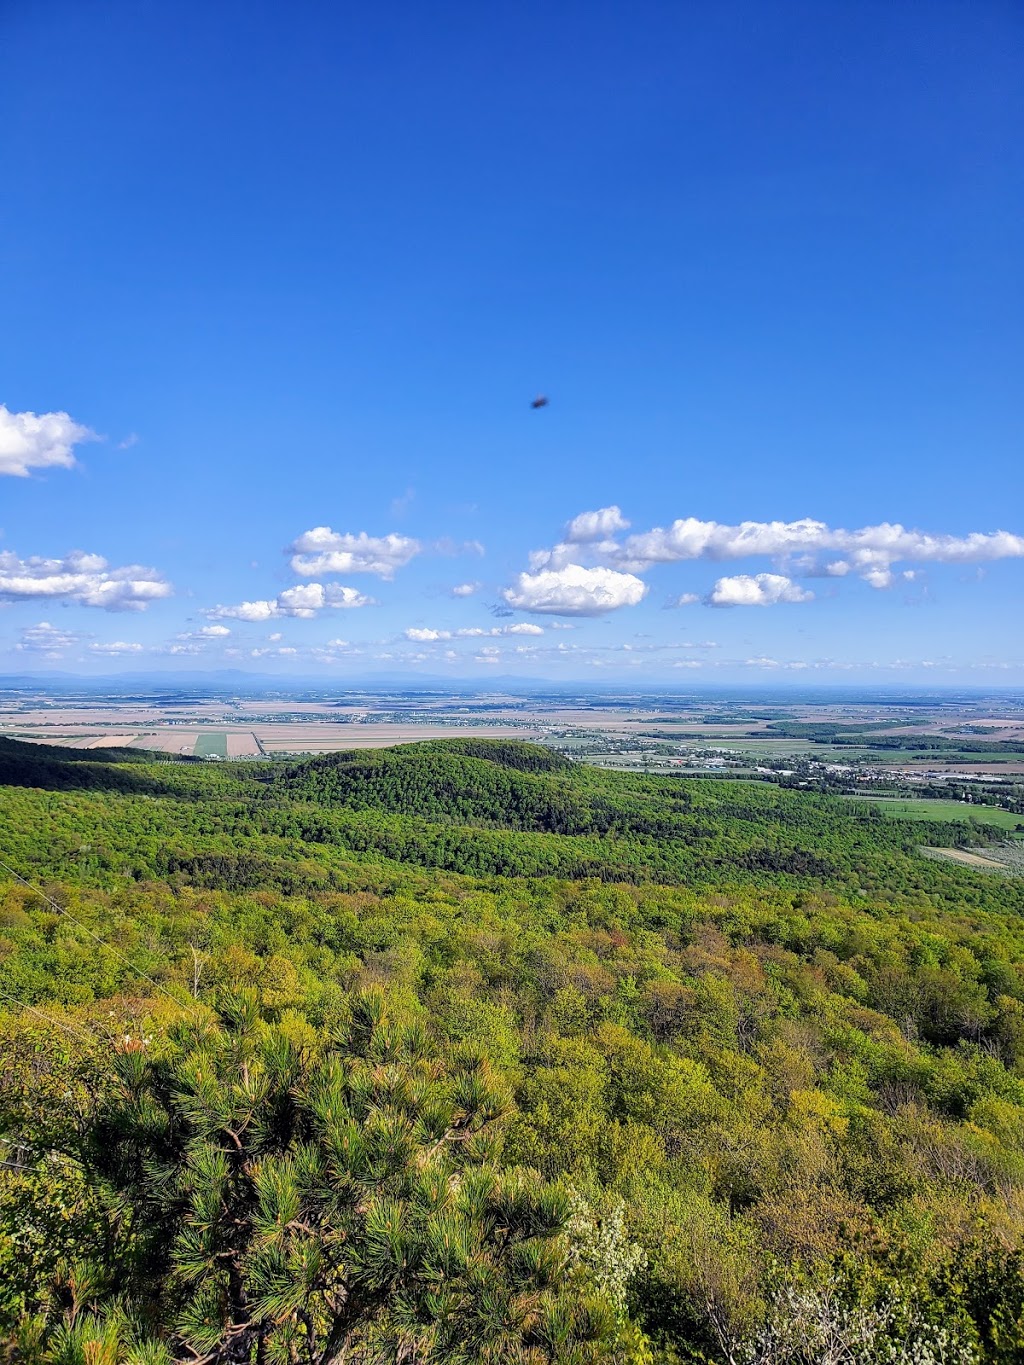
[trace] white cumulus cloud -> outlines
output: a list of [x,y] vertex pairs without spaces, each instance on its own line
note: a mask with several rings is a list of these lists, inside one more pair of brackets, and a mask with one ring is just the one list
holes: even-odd
[[405,630],[404,634],[406,639],[417,643],[434,642],[451,639],[453,633],[449,631],[430,628],[419,628],[413,627]]
[[329,527],[317,527],[299,536],[288,549],[292,569],[305,578],[320,574],[367,573],[389,579],[423,549],[420,542],[410,537],[393,533],[380,537],[372,537],[363,532],[356,534],[335,532]]
[[206,614],[214,619],[233,619],[251,622],[265,621],[284,614],[278,607],[277,599],[269,600],[259,599],[232,605],[219,605],[207,610]]
[[451,590],[451,596],[458,598],[465,598],[471,596],[478,591],[481,585],[477,582],[466,582],[454,586]]
[[203,613],[212,620],[234,619],[250,622],[261,622],[282,617],[313,619],[324,609],[352,609],[376,604],[376,600],[351,587],[310,583],[287,589],[273,599],[259,599],[234,605],[217,605]]
[[630,522],[623,517],[620,507],[613,505],[601,509],[581,513],[566,524],[563,535],[564,541],[574,544],[585,543],[606,539],[618,532],[629,528]]
[[718,579],[707,599],[708,606],[719,607],[754,606],[768,606],[780,603],[794,603],[805,602],[813,599],[813,593],[800,587],[786,576],[768,573],[754,575],[737,575]]
[[73,421],[67,412],[34,413],[29,411],[13,412],[0,403],[0,475],[27,477],[33,469],[56,467],[69,468],[75,466],[74,445],[99,438],[89,428]]
[[877,589],[884,589],[890,587],[893,581],[893,573],[886,564],[877,564],[864,568],[861,576],[865,582]]
[[586,616],[596,616],[608,611],[639,603],[647,593],[647,585],[635,575],[603,567],[588,568],[577,564],[568,564],[563,567],[519,574],[513,586],[504,590],[502,595],[509,606],[526,612]]
[[697,559],[723,560],[763,557],[793,561],[801,573],[837,577],[853,571],[875,587],[887,587],[892,580],[887,571],[898,561],[964,564],[1024,557],[1024,537],[1006,531],[972,532],[964,536],[927,533],[889,522],[850,530],[835,528],[814,519],[763,522],[747,521],[733,526],[691,517],[674,521],[671,526],[629,536],[610,557],[630,570],[641,571],[655,564]]
[[113,567],[101,556],[76,550],[61,558],[30,557],[22,560],[12,551],[0,552],[0,601],[43,599],[60,600],[113,611],[142,610],[152,601],[170,596],[173,588],[157,570],[136,565]]

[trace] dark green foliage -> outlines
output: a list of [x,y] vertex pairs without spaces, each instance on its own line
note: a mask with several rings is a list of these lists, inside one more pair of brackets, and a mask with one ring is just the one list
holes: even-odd
[[162,756],[144,754],[128,749],[107,749],[77,750],[41,744],[19,742],[0,736],[0,786],[23,786],[58,790],[109,789],[127,792],[157,792],[165,790],[159,781],[148,773],[137,771],[140,765],[169,760]]
[[508,1092],[479,1057],[437,1061],[421,1028],[393,1019],[380,993],[355,999],[344,1034],[299,1042],[286,1029],[265,1024],[253,993],[226,1000],[215,1018],[203,1013],[172,1027],[159,1049],[121,1044],[65,1149],[87,1175],[96,1245],[91,1264],[66,1263],[37,1291],[35,1307],[50,1341],[91,1318],[74,1293],[75,1282],[89,1278],[92,1324],[102,1321],[103,1305],[121,1305],[127,1329],[174,1355],[216,1362],[273,1361],[326,1365],[338,1359],[414,1359],[425,1361],[604,1359],[616,1331],[613,1317],[575,1284],[562,1231],[568,1214],[565,1198],[529,1170],[498,1169],[496,1125],[510,1105]]
[[7,774],[18,770],[29,773],[34,765],[44,763],[57,765],[128,763],[146,763],[172,761],[169,756],[126,748],[114,747],[94,749],[78,749],[62,746],[24,742],[0,735],[0,763],[6,765],[0,770],[5,784],[11,780]]
[[[8,822],[7,848],[33,876],[62,877],[70,863],[78,875],[183,878],[195,884],[242,889],[263,885],[289,891],[343,889],[354,856],[479,875],[552,876],[631,882],[859,887],[891,896],[913,887],[963,905],[992,897],[991,878],[941,868],[918,857],[918,846],[984,844],[994,832],[962,823],[900,821],[873,808],[757,784],[631,776],[562,765],[543,771],[546,752],[522,745],[522,770],[509,764],[510,742],[500,743],[501,763],[465,754],[464,747],[484,741],[449,741],[390,750],[334,755],[293,766],[57,764],[34,785],[59,792],[49,802],[35,791],[0,787],[0,816]],[[998,893],[1024,908],[1024,881]],[[51,822],[56,839],[42,845],[35,832],[41,819]],[[69,794],[86,785],[96,794]]]
[[540,745],[519,741],[484,738],[468,738],[430,741],[414,746],[403,746],[407,751],[412,748],[446,754],[483,759],[514,770],[528,772],[563,772],[572,768],[569,760]]
[[582,833],[594,828],[588,805],[568,779],[552,779],[551,772],[564,773],[570,765],[547,751],[532,746],[490,741],[463,741],[405,746],[401,748],[339,753],[313,759],[271,779],[273,785],[297,799],[361,810],[372,809],[455,823],[486,823],[502,827],[568,834]]

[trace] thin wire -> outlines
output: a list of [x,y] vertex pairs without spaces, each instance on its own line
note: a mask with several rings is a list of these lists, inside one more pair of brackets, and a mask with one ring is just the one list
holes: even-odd
[[[0,1159],[0,1166],[20,1172],[24,1174],[31,1173],[35,1167],[27,1163],[23,1164],[8,1161]],[[64,1155],[58,1153],[59,1157]],[[67,1158],[72,1160],[74,1158]]]
[[162,985],[134,964],[129,959],[92,930],[78,920],[49,895],[33,884],[0,858],[0,866],[27,888],[40,896],[59,913],[63,915],[100,945],[106,948],[138,975],[149,981],[151,985],[181,1008],[183,1003]]
[[[14,1163],[21,1168],[28,1168],[31,1158],[37,1161],[55,1157],[69,1162],[80,1167],[83,1163],[79,1157],[55,1147],[47,1148],[41,1148],[29,1143],[0,1138],[0,1142],[6,1146],[17,1150],[28,1155],[23,1161]],[[11,1162],[0,1160],[0,1164],[11,1165]]]
[[32,1169],[27,1165],[0,1160],[0,1166],[24,1173]]
[[48,1024],[60,1028],[82,1040],[109,1043],[109,1038],[104,1039],[98,1034],[91,1032],[84,1032],[60,1020],[56,1019],[29,1005],[7,992],[0,990],[0,997],[9,1000],[24,1010],[36,1015]]

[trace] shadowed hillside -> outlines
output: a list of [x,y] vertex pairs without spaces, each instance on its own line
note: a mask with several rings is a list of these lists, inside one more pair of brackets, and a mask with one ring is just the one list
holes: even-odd
[[272,778],[273,784],[296,798],[327,806],[343,806],[359,810],[373,808],[428,820],[470,824],[488,824],[511,829],[566,834],[580,834],[594,829],[593,811],[573,781],[569,762],[538,746],[513,742],[465,740],[435,741],[389,749],[335,753],[312,759]]
[[30,743],[0,737],[0,785],[48,788],[53,790],[108,789],[143,792],[164,790],[163,785],[138,768],[166,761],[163,756],[123,748],[77,749],[60,746]]

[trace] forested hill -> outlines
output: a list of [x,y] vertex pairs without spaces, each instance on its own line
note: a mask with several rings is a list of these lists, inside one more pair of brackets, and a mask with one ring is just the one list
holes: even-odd
[[[641,883],[857,888],[892,896],[920,891],[951,903],[985,903],[998,896],[1024,909],[1024,881],[993,888],[993,878],[943,867],[920,856],[920,845],[984,844],[994,836],[986,826],[894,820],[873,807],[762,784],[620,774],[571,764],[539,746],[478,740],[453,740],[327,755],[298,764],[232,764],[104,762],[8,741],[0,803],[8,812],[6,844],[38,876],[61,878],[66,865],[101,882],[157,876],[240,890],[261,887],[321,890],[348,885],[353,862],[405,864],[474,875],[549,876]],[[38,789],[49,791],[50,839],[38,840]]]
[[[315,805],[324,837],[348,840],[352,848],[377,848],[391,857],[454,870],[536,875],[596,876],[606,880],[715,881],[765,876],[845,882],[864,878],[900,886],[932,878],[917,851],[922,844],[971,846],[991,841],[992,831],[960,823],[895,821],[868,805],[780,790],[765,784],[623,774],[574,765],[540,746],[525,743],[451,739],[370,751],[329,754],[266,775],[267,792],[275,798],[284,793],[295,808]],[[559,836],[552,839],[523,838],[524,834]],[[364,813],[363,820],[348,818],[348,811]],[[458,838],[445,830],[459,826]]]
[[1024,881],[924,858],[920,845],[984,844],[991,828],[898,820],[872,806],[763,784],[622,774],[573,765],[532,744],[456,739],[282,763],[153,762],[134,751],[71,751],[0,740],[0,887],[0,1358],[22,1365],[333,1364],[337,1361],[549,1365],[1011,1365],[1024,1360]]
[[452,823],[485,824],[512,829],[576,835],[599,828],[591,802],[573,779],[570,763],[538,745],[484,740],[430,741],[396,748],[335,753],[313,759],[271,777],[272,785],[298,800],[357,809],[374,809]]
[[[78,750],[54,745],[23,742],[0,735],[0,785],[50,786],[59,789],[93,785],[110,785],[112,778],[111,765],[139,765],[174,761],[167,755],[116,747]],[[93,771],[101,767],[105,777]]]

